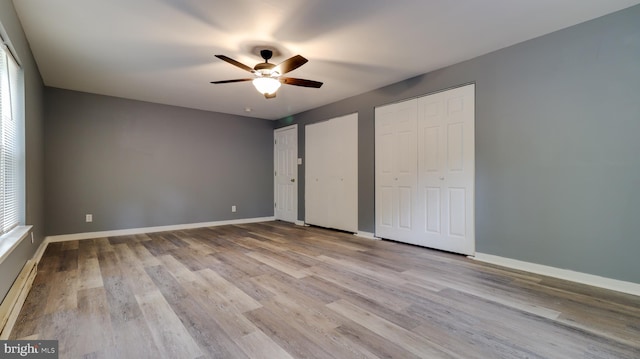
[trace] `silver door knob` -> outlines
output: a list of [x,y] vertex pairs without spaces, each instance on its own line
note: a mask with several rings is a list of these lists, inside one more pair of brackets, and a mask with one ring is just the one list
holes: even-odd
[[293,178],[289,181],[294,182],[295,182],[295,179]]

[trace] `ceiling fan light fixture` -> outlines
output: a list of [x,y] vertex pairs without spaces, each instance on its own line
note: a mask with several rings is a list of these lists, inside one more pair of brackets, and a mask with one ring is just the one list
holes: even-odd
[[253,84],[259,93],[266,95],[272,95],[278,90],[281,85],[280,81],[276,78],[270,77],[259,77],[252,80]]

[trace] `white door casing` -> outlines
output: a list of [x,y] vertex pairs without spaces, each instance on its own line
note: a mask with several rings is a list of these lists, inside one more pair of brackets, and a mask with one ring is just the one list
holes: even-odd
[[297,125],[292,125],[286,127],[274,130],[274,214],[276,219],[293,223],[297,222],[298,195],[297,160],[298,153],[297,130]]

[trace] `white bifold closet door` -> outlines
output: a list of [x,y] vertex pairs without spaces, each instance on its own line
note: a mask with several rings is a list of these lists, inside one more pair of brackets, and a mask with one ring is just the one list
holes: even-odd
[[417,173],[417,103],[414,99],[390,105],[376,108],[375,115],[375,180],[376,196],[375,200],[376,210],[376,236],[410,243],[414,243],[415,226],[418,221],[416,208],[418,204]]
[[305,223],[353,232],[357,232],[358,202],[358,176],[357,135],[358,119],[357,114],[352,114],[305,126]]
[[376,235],[380,237],[453,252],[471,255],[475,253],[474,190],[475,164],[474,131],[475,115],[474,105],[475,85],[461,87],[402,102],[376,108],[375,116],[376,140]]

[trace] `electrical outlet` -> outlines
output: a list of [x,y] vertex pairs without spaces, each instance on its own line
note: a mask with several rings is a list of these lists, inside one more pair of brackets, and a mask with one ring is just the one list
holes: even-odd
[[88,222],[92,222],[93,220],[92,214],[86,214],[85,216],[85,220],[88,224]]
[[231,211],[235,213],[237,209],[235,205],[234,204],[231,208]]

